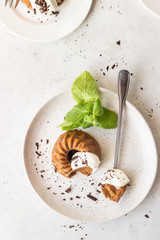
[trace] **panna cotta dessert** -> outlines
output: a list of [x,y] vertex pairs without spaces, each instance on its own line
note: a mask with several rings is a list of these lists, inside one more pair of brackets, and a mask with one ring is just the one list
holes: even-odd
[[54,145],[52,152],[52,162],[55,168],[59,173],[68,178],[69,178],[76,174],[78,171],[87,176],[89,176],[92,172],[96,171],[99,166],[100,162],[101,152],[100,147],[98,143],[92,136],[87,133],[80,130],[75,129],[75,130],[68,131],[59,136],[59,137]]

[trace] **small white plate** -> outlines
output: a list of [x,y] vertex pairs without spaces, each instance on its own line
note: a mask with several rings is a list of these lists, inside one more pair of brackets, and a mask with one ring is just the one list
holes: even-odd
[[[65,115],[75,104],[69,90],[56,96],[43,107],[37,114],[31,124],[26,137],[24,148],[24,157],[27,173],[33,187],[43,201],[56,211],[64,215],[77,220],[94,222],[105,221],[120,217],[133,209],[142,202],[150,190],[155,179],[157,168],[157,154],[155,142],[149,127],[144,119],[134,106],[127,102],[124,113],[123,130],[119,167],[120,169],[124,170],[131,180],[131,186],[129,186],[123,196],[118,203],[116,203],[104,198],[103,194],[98,192],[101,190],[99,184],[106,169],[113,167],[114,150],[115,146],[116,130],[106,130],[94,127],[84,130],[94,137],[99,142],[102,153],[101,164],[98,170],[88,177],[79,173],[70,179],[68,179],[59,174],[54,172],[51,159],[51,152],[54,144],[62,132],[57,126],[62,123]],[[103,105],[117,112],[118,108],[118,99],[116,94],[108,90],[101,89]],[[90,193],[98,199],[96,202],[86,197]],[[66,193],[65,190],[71,186],[73,191]]]
[[46,15],[41,13],[38,9],[36,16],[33,11],[31,11],[24,5],[20,2],[16,10],[13,8],[9,9],[9,4],[6,8],[4,5],[4,1],[0,0],[0,19],[3,24],[10,30],[16,34],[26,39],[33,41],[42,42],[46,42],[59,39],[64,37],[74,31],[83,21],[86,17],[90,9],[93,0],[65,0],[63,4],[59,8],[59,13],[57,17],[54,15],[50,16],[50,12]]
[[159,16],[160,16],[160,0],[141,0],[144,5],[153,13],[154,13]]

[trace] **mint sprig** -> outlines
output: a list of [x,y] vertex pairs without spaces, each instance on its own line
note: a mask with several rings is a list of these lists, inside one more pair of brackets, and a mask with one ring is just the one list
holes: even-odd
[[100,96],[100,91],[98,87],[96,82],[90,74],[90,73],[86,71],[80,75],[75,81],[73,84],[71,91],[72,91],[72,95],[74,99],[78,104],[73,107],[66,115],[64,119],[64,122],[60,125],[59,126],[62,130],[66,130],[66,131],[81,127],[84,129],[87,128],[94,126],[99,127],[106,129],[112,129],[117,127],[117,123],[118,117],[116,113],[103,107],[102,104]]

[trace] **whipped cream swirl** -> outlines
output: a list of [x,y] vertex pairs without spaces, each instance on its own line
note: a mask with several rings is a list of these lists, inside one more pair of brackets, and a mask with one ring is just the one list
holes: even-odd
[[89,152],[79,152],[75,153],[72,157],[71,162],[71,166],[73,170],[74,170],[84,167],[88,167],[92,168],[92,172],[94,172],[98,169],[100,162],[100,161],[97,155],[94,154]]
[[126,185],[130,182],[129,178],[127,176],[122,170],[118,169],[113,169],[109,170],[109,169],[104,173],[104,177],[102,179],[101,184],[109,184],[115,186],[117,189]]

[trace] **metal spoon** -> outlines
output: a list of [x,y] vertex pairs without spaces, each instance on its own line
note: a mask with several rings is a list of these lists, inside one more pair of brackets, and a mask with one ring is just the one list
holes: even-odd
[[126,99],[128,92],[130,80],[130,73],[126,70],[122,70],[119,72],[118,81],[118,88],[119,106],[118,124],[117,130],[116,143],[115,149],[114,164],[114,168],[117,168],[118,162],[119,153],[120,141],[121,129],[122,121],[123,109]]

